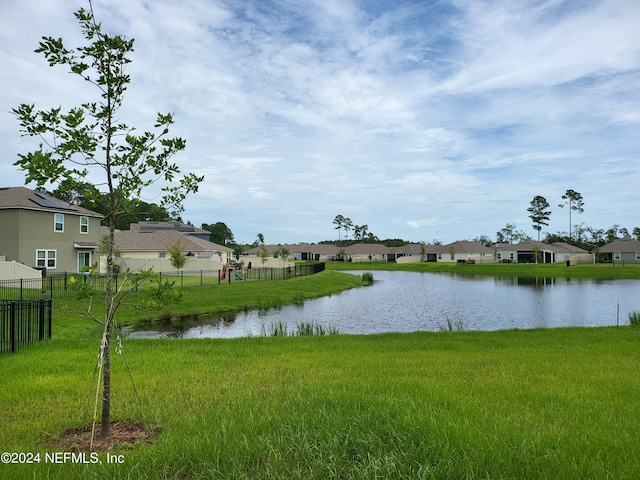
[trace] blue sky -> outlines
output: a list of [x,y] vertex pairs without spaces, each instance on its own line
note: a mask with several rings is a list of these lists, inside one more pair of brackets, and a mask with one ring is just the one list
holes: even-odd
[[[107,31],[135,39],[130,85],[121,120],[142,130],[151,128],[157,111],[174,113],[174,133],[187,139],[187,149],[175,158],[183,170],[206,175],[199,192],[186,200],[184,218],[196,225],[225,221],[239,242],[251,242],[262,232],[267,243],[312,242],[334,238],[333,218],[340,213],[382,238],[448,242],[485,235],[492,237],[509,221],[535,238],[527,210],[534,195],[545,196],[553,208],[548,232],[568,230],[568,211],[556,207],[567,188],[582,193],[585,213],[573,217],[574,222],[598,228],[640,226],[640,3],[636,0],[525,0],[451,1],[249,0],[245,1],[95,0],[95,14]],[[52,68],[34,51],[42,35],[63,36],[68,47],[80,46],[81,37],[73,12],[87,3],[80,0],[4,0],[0,5],[0,139],[3,149],[0,174],[4,186],[24,185],[24,175],[13,166],[18,154],[36,149],[37,142],[20,136],[11,109],[24,102],[47,108],[60,105],[68,109],[94,97],[90,88],[61,68]],[[155,191],[149,191],[145,200],[158,201]]]

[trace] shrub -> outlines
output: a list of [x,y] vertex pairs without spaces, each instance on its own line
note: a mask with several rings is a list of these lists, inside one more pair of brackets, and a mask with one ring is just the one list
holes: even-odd
[[374,282],[374,278],[372,273],[370,272],[366,272],[362,274],[361,278],[363,285],[372,285]]

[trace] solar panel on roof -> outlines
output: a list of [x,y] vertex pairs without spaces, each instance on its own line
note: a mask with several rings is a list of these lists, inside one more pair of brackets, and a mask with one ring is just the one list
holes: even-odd
[[43,194],[39,192],[34,192],[34,198],[31,199],[40,206],[45,208],[49,208],[67,210],[78,210],[75,206],[64,201],[56,199],[52,197]]

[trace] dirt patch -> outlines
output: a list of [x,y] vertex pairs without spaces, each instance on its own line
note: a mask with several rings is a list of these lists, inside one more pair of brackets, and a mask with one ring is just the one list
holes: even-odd
[[111,423],[109,438],[103,439],[100,438],[100,425],[96,426],[93,442],[92,441],[92,426],[83,427],[64,431],[59,438],[51,442],[52,445],[64,451],[109,451],[117,447],[130,446],[153,443],[158,437],[161,430],[157,427],[147,427],[141,424],[135,422],[122,421]]

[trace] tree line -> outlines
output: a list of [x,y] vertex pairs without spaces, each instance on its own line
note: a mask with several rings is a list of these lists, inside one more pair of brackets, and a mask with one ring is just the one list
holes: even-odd
[[[563,242],[591,251],[596,250],[602,246],[619,238],[634,238],[640,241],[640,227],[635,227],[630,230],[616,223],[607,229],[590,227],[582,223],[573,223],[573,214],[582,214],[584,210],[584,199],[580,193],[572,189],[568,189],[561,197],[561,202],[558,207],[567,208],[569,221],[569,228],[568,232],[546,233],[542,241],[546,243]],[[550,204],[545,197],[536,194],[531,201],[528,210],[533,229],[537,232],[538,241],[540,241],[540,236],[543,226],[548,226],[551,214]],[[534,240],[522,230],[517,230],[516,225],[508,222],[503,228],[496,233],[496,243],[517,243],[523,241]],[[484,235],[473,239],[491,247],[493,242]]]

